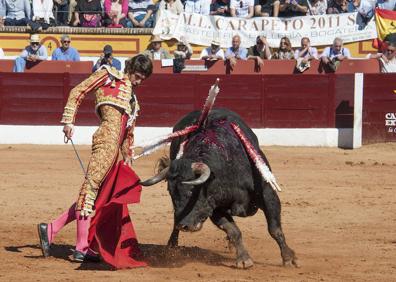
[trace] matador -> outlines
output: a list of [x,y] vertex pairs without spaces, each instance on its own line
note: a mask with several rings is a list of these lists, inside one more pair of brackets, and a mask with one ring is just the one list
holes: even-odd
[[92,139],[92,150],[85,178],[76,201],[70,208],[49,224],[43,223],[38,224],[38,230],[42,252],[45,257],[50,256],[50,246],[56,234],[67,224],[74,220],[77,220],[77,235],[76,246],[73,256],[73,260],[78,262],[87,261],[99,261],[98,255],[88,248],[88,232],[96,198],[100,192],[100,186],[117,160],[120,149],[125,162],[131,165],[132,156],[133,132],[139,105],[132,89],[138,86],[151,75],[153,66],[151,60],[143,55],[138,55],[126,61],[124,73],[118,71],[114,68],[105,65],[71,90],[63,114],[61,122],[64,126],[63,131],[67,139],[71,139],[74,132],[74,127],[77,111],[85,96],[90,93],[95,93],[96,112],[100,120],[100,124]]

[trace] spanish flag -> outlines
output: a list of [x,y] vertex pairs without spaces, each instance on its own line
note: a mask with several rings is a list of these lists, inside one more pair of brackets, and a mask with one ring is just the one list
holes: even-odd
[[378,36],[378,39],[373,41],[373,47],[376,48],[380,48],[382,42],[386,36],[387,35],[391,33],[396,33],[396,11],[387,10],[383,9],[379,9],[377,8],[375,13],[376,15],[375,19],[376,23],[376,27]]

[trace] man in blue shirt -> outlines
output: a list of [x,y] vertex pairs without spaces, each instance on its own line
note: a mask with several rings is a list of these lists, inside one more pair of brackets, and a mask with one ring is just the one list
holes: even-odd
[[33,64],[37,63],[40,61],[47,60],[47,52],[46,47],[40,44],[40,39],[38,34],[32,34],[30,40],[30,45],[26,47],[25,48],[22,52],[20,56],[16,58],[15,63],[13,70],[15,72],[24,72],[26,64],[28,63]]
[[70,36],[65,34],[61,36],[61,42],[62,46],[55,49],[53,53],[52,54],[52,60],[57,61],[55,60],[62,61],[80,61],[80,56],[77,50],[74,48],[70,46],[71,42]]
[[31,23],[31,19],[32,15],[31,6],[29,0],[5,0],[2,4],[2,9],[6,9],[1,13],[5,13],[6,17],[4,23],[4,25],[9,26],[25,26]]
[[102,65],[108,65],[117,69],[117,70],[121,70],[121,63],[118,59],[114,58],[112,54],[113,52],[112,46],[110,45],[106,45],[103,50],[103,53],[98,60],[94,66],[92,71],[94,72],[99,69]]
[[237,60],[241,59],[243,60],[247,60],[247,54],[248,52],[246,48],[240,47],[241,41],[241,39],[239,35],[235,35],[232,39],[232,47],[230,47],[226,50],[225,55],[226,60],[228,60],[230,64],[231,68],[233,68],[236,64]]

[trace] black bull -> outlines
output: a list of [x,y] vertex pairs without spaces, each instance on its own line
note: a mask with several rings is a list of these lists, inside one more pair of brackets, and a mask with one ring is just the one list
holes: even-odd
[[[241,232],[231,216],[245,217],[254,215],[258,209],[263,210],[267,220],[269,233],[279,245],[284,265],[297,265],[297,259],[293,250],[287,246],[281,225],[281,204],[276,192],[265,182],[252,162],[239,138],[235,134],[229,123],[233,122],[237,124],[264,159],[268,166],[268,162],[259,147],[257,137],[237,114],[226,109],[214,109],[210,113],[204,126],[187,136],[177,138],[172,141],[170,149],[170,159],[166,162],[162,161],[162,168],[159,174],[143,182],[142,185],[150,186],[164,179],[168,180],[168,188],[174,207],[174,229],[168,242],[168,246],[177,246],[179,231],[199,231],[207,217],[218,227],[226,233],[230,243],[235,246],[237,259],[236,264],[238,268],[248,268],[254,264],[243,245]],[[173,131],[178,131],[190,125],[196,124],[201,112],[195,110],[184,117],[174,126]],[[182,143],[187,139],[182,156],[178,156]]]

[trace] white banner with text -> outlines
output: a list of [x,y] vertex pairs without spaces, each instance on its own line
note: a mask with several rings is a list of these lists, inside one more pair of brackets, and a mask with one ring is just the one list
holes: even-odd
[[206,46],[209,46],[212,40],[219,41],[222,48],[231,46],[231,40],[233,36],[237,34],[241,36],[241,46],[245,47],[249,47],[255,44],[256,37],[260,35],[266,36],[270,46],[275,47],[279,46],[280,38],[286,36],[291,40],[293,47],[299,47],[302,36],[310,38],[312,46],[331,45],[335,37],[339,37],[343,39],[345,43],[378,38],[373,18],[363,29],[358,27],[359,15],[355,13],[309,16],[287,18],[267,17],[257,17],[249,19],[217,16],[206,16],[198,14],[183,13],[179,16],[165,10],[161,14],[154,29],[153,34],[160,35],[162,39],[167,40],[174,38],[179,40],[183,35],[189,43]]

